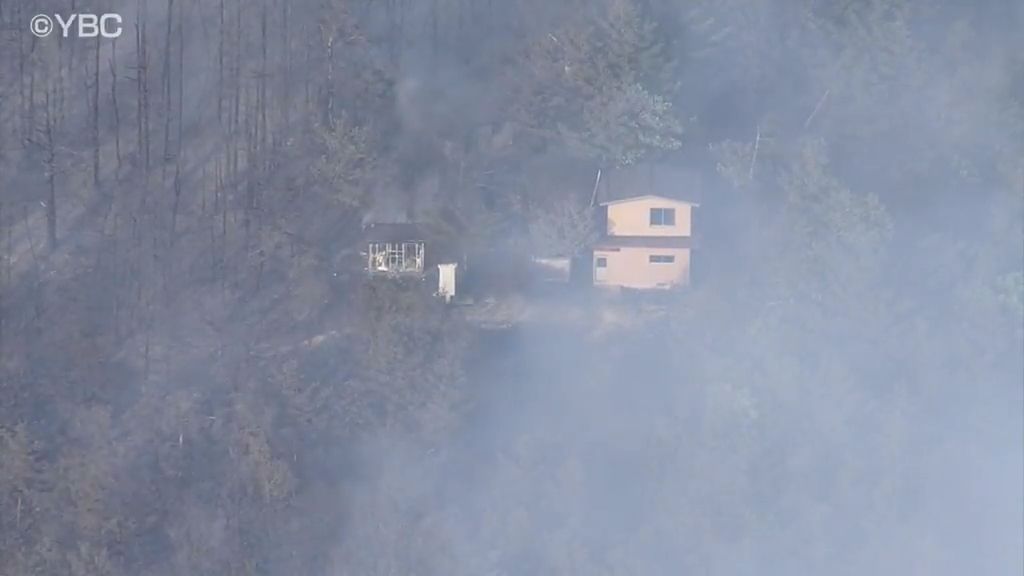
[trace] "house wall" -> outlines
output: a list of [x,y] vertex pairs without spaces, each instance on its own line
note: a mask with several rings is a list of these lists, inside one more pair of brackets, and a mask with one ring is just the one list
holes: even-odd
[[[594,251],[594,284],[600,286],[618,286],[632,288],[667,288],[678,285],[688,285],[690,276],[690,248],[667,248],[625,247],[617,250],[598,249]],[[670,255],[675,257],[674,263],[649,263],[650,255]],[[596,266],[599,257],[607,258],[607,266],[602,273]]]
[[[611,236],[691,236],[691,205],[684,202],[658,198],[642,198],[634,200],[607,205],[607,234]],[[675,226],[650,226],[650,208],[675,208]]]

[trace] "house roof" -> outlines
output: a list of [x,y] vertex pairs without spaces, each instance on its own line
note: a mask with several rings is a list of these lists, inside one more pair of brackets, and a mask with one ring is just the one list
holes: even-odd
[[687,203],[695,206],[699,204],[704,186],[702,185],[703,179],[699,173],[690,169],[668,164],[648,163],[629,167],[612,170],[603,175],[598,189],[597,202],[602,205],[649,196],[654,196]]
[[606,236],[597,241],[594,246],[594,250],[613,250],[621,248],[635,247],[650,248],[688,248],[692,247],[692,241],[691,237],[667,236],[662,237],[642,236]]
[[699,204],[692,201],[652,194],[645,194],[647,195],[634,196],[622,198],[620,199],[607,201],[600,203],[601,206],[605,206],[631,202],[644,199],[660,199],[667,200],[671,202],[687,204],[694,206],[699,206]]

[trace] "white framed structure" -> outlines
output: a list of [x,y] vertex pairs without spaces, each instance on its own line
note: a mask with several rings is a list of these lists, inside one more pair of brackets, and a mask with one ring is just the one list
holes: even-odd
[[424,263],[425,247],[423,241],[370,241],[367,247],[367,270],[372,274],[422,275],[424,271]]
[[362,255],[365,259],[367,273],[371,275],[398,276],[424,276],[427,268],[424,233],[414,223],[374,223],[363,227],[365,250]]

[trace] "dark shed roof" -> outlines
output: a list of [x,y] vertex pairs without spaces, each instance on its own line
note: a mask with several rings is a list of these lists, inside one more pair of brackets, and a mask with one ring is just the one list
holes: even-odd
[[425,241],[426,235],[420,226],[414,223],[371,223],[363,228],[363,236],[365,241],[370,242],[414,242]]

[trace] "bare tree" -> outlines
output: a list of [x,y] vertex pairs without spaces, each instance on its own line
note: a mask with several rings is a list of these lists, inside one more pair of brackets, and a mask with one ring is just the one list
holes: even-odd
[[109,68],[111,80],[110,91],[111,104],[113,115],[114,124],[113,129],[113,134],[117,166],[116,169],[116,177],[120,177],[122,169],[121,132],[120,111],[118,100],[118,87],[117,64],[116,59],[117,47],[115,38],[111,52],[111,58],[109,61]]
[[45,202],[47,230],[47,245],[50,252],[56,251],[58,240],[57,233],[58,217],[56,191],[56,175],[57,171],[56,152],[56,119],[53,107],[55,103],[51,101],[51,93],[49,89],[45,94],[45,107],[44,124],[42,132],[42,144],[44,148],[48,196]]
[[594,210],[584,202],[572,197],[556,199],[549,205],[541,206],[531,215],[529,228],[534,248],[537,254],[564,257],[573,257],[578,255],[597,238],[598,230]]
[[92,115],[93,179],[94,188],[98,190],[100,182],[100,80],[100,42],[96,42],[94,53],[94,73],[92,83]]

